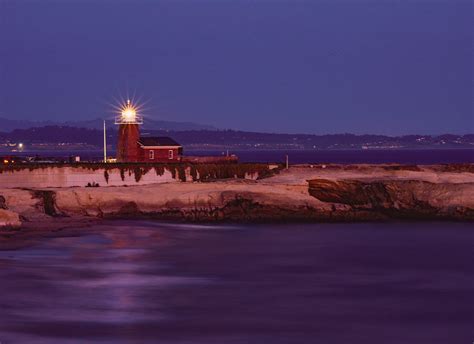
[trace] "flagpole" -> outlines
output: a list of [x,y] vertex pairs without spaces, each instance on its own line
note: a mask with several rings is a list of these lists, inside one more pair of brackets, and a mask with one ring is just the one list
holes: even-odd
[[104,119],[103,124],[103,131],[104,139],[104,163],[107,163],[107,148],[106,127],[106,123]]

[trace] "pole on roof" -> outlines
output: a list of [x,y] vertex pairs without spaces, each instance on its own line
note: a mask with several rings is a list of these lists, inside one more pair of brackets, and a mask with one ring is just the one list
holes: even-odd
[[287,153],[286,158],[286,169],[289,169],[289,156]]
[[104,163],[107,163],[107,145],[106,128],[106,123],[104,119],[103,124],[103,132],[104,138],[103,136],[104,144],[104,149],[103,147],[104,153]]

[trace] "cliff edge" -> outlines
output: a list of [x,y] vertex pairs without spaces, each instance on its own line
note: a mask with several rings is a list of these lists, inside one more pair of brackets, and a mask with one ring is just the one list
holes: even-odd
[[127,187],[79,187],[36,189],[14,188],[0,189],[0,226],[6,226],[7,219],[17,227],[19,220],[25,227],[33,227],[40,222],[61,220],[63,224],[69,220],[80,219],[126,217],[168,219],[191,221],[354,221],[400,219],[427,219],[474,220],[474,170],[471,165],[454,166],[444,165],[429,166],[377,165],[306,165],[293,167],[269,178],[254,180],[228,179],[205,182],[176,182]]

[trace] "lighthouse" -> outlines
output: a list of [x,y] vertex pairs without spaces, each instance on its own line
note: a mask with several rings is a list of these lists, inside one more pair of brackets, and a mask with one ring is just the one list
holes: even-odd
[[135,162],[139,161],[139,149],[138,142],[140,138],[140,132],[139,125],[143,124],[143,117],[137,113],[136,107],[132,104],[130,100],[127,100],[126,104],[122,107],[121,112],[115,119],[115,124],[119,125],[118,135],[117,158],[117,162]]
[[117,162],[130,162],[157,163],[170,162],[175,163],[181,161],[183,148],[179,143],[168,137],[153,137],[149,136],[141,137],[139,127],[143,122],[143,118],[137,111],[141,108],[128,100],[120,109],[121,113],[115,118],[115,124],[119,125],[118,135],[117,158]]

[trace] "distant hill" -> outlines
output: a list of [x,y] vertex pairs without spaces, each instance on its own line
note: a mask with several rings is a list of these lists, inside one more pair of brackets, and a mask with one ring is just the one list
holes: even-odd
[[0,118],[0,132],[10,132],[16,129],[26,129],[36,127],[41,127],[50,125],[54,125],[55,123],[51,121],[35,121],[17,120],[13,120],[4,118]]
[[[17,129],[26,129],[38,127],[53,126],[62,126],[92,129],[101,129],[103,126],[103,119],[98,118],[84,121],[68,121],[64,122],[44,121],[13,120],[4,118],[0,118],[0,132],[10,132]],[[153,130],[218,130],[212,126],[199,124],[190,122],[183,122],[165,121],[149,119],[147,118],[146,122],[143,126],[144,129]],[[114,124],[112,120],[106,120],[107,126],[111,126]]]
[[[169,136],[174,138],[188,149],[231,149],[235,150],[260,149],[403,149],[410,148],[414,149],[431,148],[474,148],[474,134],[462,135],[447,134],[438,136],[420,135],[397,136],[340,134],[326,135],[286,134],[278,134],[224,130],[153,130],[142,128],[142,136]],[[60,146],[66,144],[80,144],[85,146],[101,148],[103,140],[102,131],[94,128],[82,128],[66,126],[46,126],[37,128],[17,129],[7,133],[0,133],[0,145],[7,147],[7,143],[42,144],[49,144],[54,150],[54,145]],[[108,131],[108,143],[115,146],[117,139],[117,126],[109,126]]]

